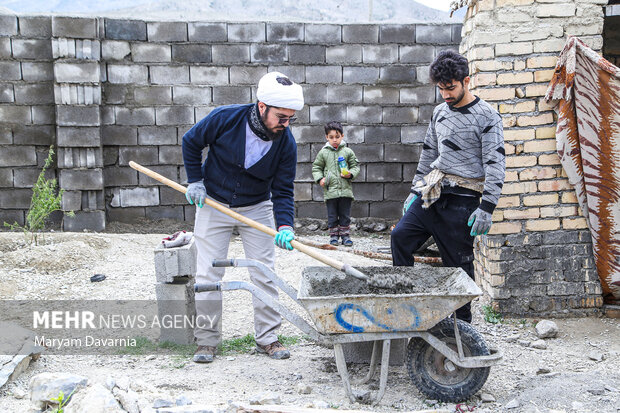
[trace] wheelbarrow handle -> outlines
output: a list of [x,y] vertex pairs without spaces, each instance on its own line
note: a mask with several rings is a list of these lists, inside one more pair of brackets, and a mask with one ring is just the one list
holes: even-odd
[[198,293],[200,292],[215,291],[220,291],[221,288],[219,283],[203,283],[199,284],[195,284],[194,287],[194,291]]

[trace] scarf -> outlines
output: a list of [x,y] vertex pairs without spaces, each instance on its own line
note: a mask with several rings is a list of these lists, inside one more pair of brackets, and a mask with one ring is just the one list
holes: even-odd
[[430,173],[425,176],[422,180],[416,182],[413,189],[420,193],[423,201],[423,208],[429,208],[441,195],[441,191],[442,183],[444,180],[452,186],[454,185],[473,190],[482,194],[484,186],[484,179],[466,178],[455,175],[447,174],[437,169],[433,169]]
[[267,129],[261,119],[260,114],[257,103],[251,108],[248,121],[250,128],[261,140],[266,141],[274,141],[278,139],[282,136],[283,132],[275,134]]

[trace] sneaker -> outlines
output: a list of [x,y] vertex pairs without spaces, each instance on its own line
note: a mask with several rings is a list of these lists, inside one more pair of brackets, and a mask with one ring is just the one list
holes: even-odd
[[199,345],[193,357],[193,362],[198,363],[208,363],[213,362],[215,355],[216,347]]
[[277,359],[286,359],[290,357],[290,353],[280,342],[276,340],[276,341],[270,344],[263,346],[257,344],[257,352],[267,354],[270,358]]
[[342,239],[342,245],[350,247],[351,246],[353,246],[353,241],[347,236],[343,236]]
[[330,245],[337,246],[339,242],[338,240],[338,236],[331,236],[330,239]]

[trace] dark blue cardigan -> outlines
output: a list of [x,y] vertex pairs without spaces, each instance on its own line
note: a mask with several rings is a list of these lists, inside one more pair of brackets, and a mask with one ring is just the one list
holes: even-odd
[[[232,207],[239,207],[253,205],[271,198],[274,206],[274,213],[277,227],[284,225],[293,226],[294,212],[294,181],[296,172],[297,154],[296,143],[288,126],[280,139],[274,141],[269,151],[256,163],[246,170],[244,166],[245,158],[246,126],[249,112],[253,104],[246,105],[230,105],[217,108],[191,128],[183,137],[182,148],[184,163],[189,184],[203,179],[208,195],[217,200]],[[201,153],[205,147],[209,148],[207,158],[201,167]]]

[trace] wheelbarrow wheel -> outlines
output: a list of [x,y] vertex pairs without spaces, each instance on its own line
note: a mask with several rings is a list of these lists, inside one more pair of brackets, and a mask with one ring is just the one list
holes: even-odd
[[[409,376],[419,391],[430,398],[444,402],[461,402],[468,399],[481,389],[490,374],[490,367],[480,368],[462,368],[455,365],[421,338],[412,338],[408,344],[407,363]],[[483,338],[472,326],[458,319],[458,324],[463,350],[465,356],[476,356],[489,355],[489,351]],[[458,352],[454,331],[454,320],[446,319],[437,324],[429,332],[442,341],[454,350]]]

